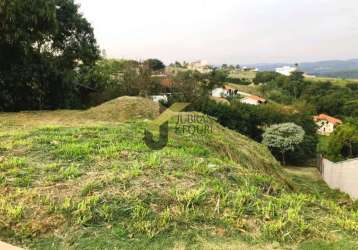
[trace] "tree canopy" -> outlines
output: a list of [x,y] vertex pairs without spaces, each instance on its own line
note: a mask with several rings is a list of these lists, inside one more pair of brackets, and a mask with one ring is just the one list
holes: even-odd
[[353,122],[348,122],[339,126],[335,131],[328,139],[328,144],[326,148],[323,153],[329,158],[334,161],[342,160],[347,158],[351,158],[358,157],[358,124]]
[[75,97],[78,93],[78,69],[82,66],[93,66],[99,57],[99,52],[92,28],[88,21],[79,13],[78,7],[73,0],[0,0],[0,110],[12,111],[34,109],[49,109],[73,106],[78,101]]
[[257,72],[256,76],[253,81],[256,84],[262,83],[266,83],[276,79],[276,78],[280,76],[280,74],[276,72],[270,71],[266,71],[268,72]]
[[165,67],[164,63],[158,59],[146,59],[148,60],[144,61],[144,65],[147,65],[148,66],[150,70],[156,71],[163,70]]
[[271,148],[275,148],[281,151],[283,164],[285,165],[285,153],[289,151],[294,151],[296,145],[298,145],[304,141],[305,132],[303,128],[293,123],[284,123],[282,124],[276,124],[271,126],[266,129],[263,135],[263,139],[262,143]]

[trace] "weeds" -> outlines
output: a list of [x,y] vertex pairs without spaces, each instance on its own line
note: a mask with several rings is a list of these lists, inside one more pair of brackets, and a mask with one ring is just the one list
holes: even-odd
[[[357,207],[343,195],[327,189],[323,183],[297,178],[292,181],[297,185],[297,193],[290,190],[283,178],[282,170],[267,149],[236,133],[216,125],[210,138],[196,138],[188,136],[170,135],[168,147],[158,152],[152,152],[145,145],[142,139],[146,122],[138,121],[120,124],[91,122],[80,126],[57,124],[45,127],[30,127],[20,133],[18,127],[8,133],[8,125],[0,127],[0,136],[3,140],[0,148],[0,227],[17,235],[20,240],[27,240],[36,245],[35,233],[45,232],[57,241],[69,243],[65,248],[86,240],[90,242],[85,233],[92,229],[94,235],[100,235],[104,246],[110,242],[137,242],[150,238],[152,242],[162,237],[169,238],[173,235],[185,235],[187,241],[194,244],[198,235],[206,237],[210,231],[225,239],[234,239],[238,236],[264,242],[279,242],[283,245],[296,244],[304,240],[332,239],[345,235],[351,239],[358,236],[358,216]],[[47,236],[40,234],[40,238]]]

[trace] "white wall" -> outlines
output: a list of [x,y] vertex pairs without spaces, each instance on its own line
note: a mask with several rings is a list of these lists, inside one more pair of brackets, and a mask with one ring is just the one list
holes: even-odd
[[276,68],[276,72],[283,75],[288,76],[290,76],[293,72],[297,71],[297,68],[295,67],[285,66],[281,68]]
[[325,135],[329,135],[333,133],[335,129],[335,125],[334,124],[324,120],[321,120],[315,123],[317,124],[319,128],[318,130],[318,134]]
[[337,163],[334,163],[328,160],[324,159],[323,158],[322,174],[323,178],[326,182],[331,188],[338,189],[349,194],[353,199],[358,199],[358,159],[355,159]]
[[168,101],[168,97],[165,95],[153,95],[155,96],[151,96],[151,98],[154,102],[158,102],[163,101],[167,103]]
[[223,97],[227,97],[228,95],[227,91],[225,89],[221,88],[217,88],[212,91],[212,96],[215,97],[219,97],[219,98]]

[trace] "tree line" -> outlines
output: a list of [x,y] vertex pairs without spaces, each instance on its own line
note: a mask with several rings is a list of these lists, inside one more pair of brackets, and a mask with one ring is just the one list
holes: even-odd
[[322,154],[331,160],[336,161],[358,157],[358,83],[352,82],[342,86],[334,84],[328,81],[316,82],[305,79],[302,72],[295,72],[290,76],[284,76],[274,72],[258,72],[254,81],[255,84],[260,85],[260,90],[266,97],[283,105],[291,105],[300,112],[304,112],[311,116],[322,113],[343,119],[344,123],[338,127],[332,135],[328,137],[321,137],[320,142],[317,146],[317,152]]
[[161,70],[165,67],[163,63],[156,59],[149,59],[142,63],[131,61],[120,61],[102,60],[97,42],[94,35],[93,29],[90,24],[79,12],[79,6],[75,4],[73,0],[0,0],[0,111],[13,111],[70,108],[82,108],[119,95],[139,95],[141,90],[146,93],[154,92],[158,85],[151,84],[151,71]]

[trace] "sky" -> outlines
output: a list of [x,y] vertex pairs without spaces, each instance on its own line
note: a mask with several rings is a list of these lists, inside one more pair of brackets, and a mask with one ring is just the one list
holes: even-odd
[[200,59],[205,60],[212,64],[242,64],[282,62],[289,63],[325,60],[358,58],[358,0],[219,0],[74,0],[81,6],[80,11],[92,25],[100,48],[106,50],[107,57],[114,58],[124,58],[142,60],[149,58],[159,58],[167,64],[176,61],[185,61],[189,62]]

